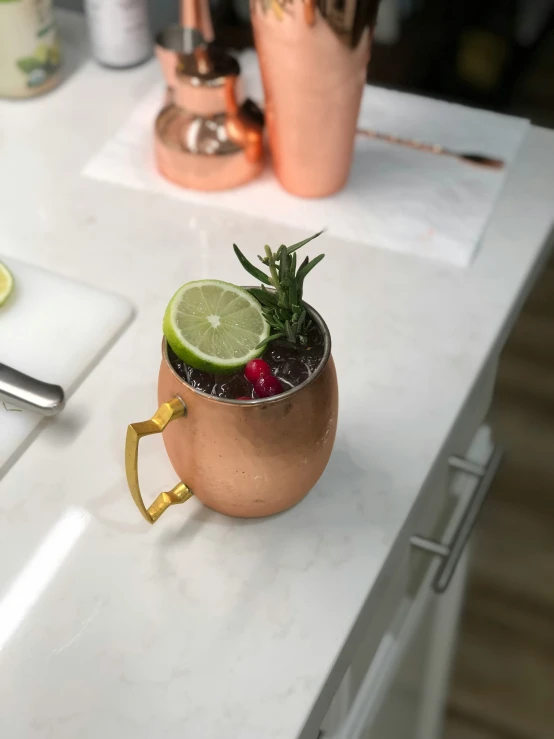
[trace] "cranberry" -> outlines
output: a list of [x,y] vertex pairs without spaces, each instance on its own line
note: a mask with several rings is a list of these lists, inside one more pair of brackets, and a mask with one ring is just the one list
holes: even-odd
[[242,401],[249,401],[253,399],[251,397],[243,396],[242,396],[235,399]]
[[252,359],[246,365],[244,371],[244,375],[249,382],[255,384],[260,377],[271,375],[271,369],[267,362],[262,359]]
[[283,387],[279,379],[271,375],[263,375],[258,378],[254,386],[256,394],[260,399],[277,395],[283,392]]

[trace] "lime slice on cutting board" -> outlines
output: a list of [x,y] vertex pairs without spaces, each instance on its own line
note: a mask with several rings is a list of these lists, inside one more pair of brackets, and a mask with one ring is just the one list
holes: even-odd
[[166,309],[163,322],[163,332],[170,346],[177,355],[193,368],[214,373],[230,373],[242,367],[251,359],[260,355],[264,351],[255,348],[269,336],[270,328],[263,315],[260,303],[245,290],[229,283],[216,280],[200,280],[185,284],[176,292]]
[[12,292],[14,284],[13,276],[6,266],[0,262],[0,307],[4,304]]

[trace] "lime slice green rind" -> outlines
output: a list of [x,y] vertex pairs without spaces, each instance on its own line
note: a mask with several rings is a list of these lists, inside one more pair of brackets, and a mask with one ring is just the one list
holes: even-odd
[[200,280],[184,284],[174,295],[168,305],[163,319],[163,331],[169,345],[178,357],[194,368],[211,373],[231,373],[241,368],[250,360],[260,355],[262,351],[256,348],[269,336],[269,326],[263,315],[260,304],[249,292],[232,284],[216,280]]
[[0,262],[0,307],[7,301],[13,290],[14,282],[13,277],[11,273],[5,265]]

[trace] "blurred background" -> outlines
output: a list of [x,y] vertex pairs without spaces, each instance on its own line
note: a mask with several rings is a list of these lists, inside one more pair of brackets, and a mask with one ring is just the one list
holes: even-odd
[[[481,516],[475,540],[467,595],[454,667],[444,739],[552,739],[554,733],[554,263],[552,258],[527,302],[501,357],[492,419],[497,435],[507,447],[506,457]],[[369,82],[529,118],[534,124],[554,128],[554,0],[382,0],[376,39],[368,76]],[[217,42],[235,49],[252,46],[248,0],[211,0]],[[150,0],[151,25],[155,31],[177,19],[177,0]],[[82,0],[58,0],[60,6],[82,10]]]
[[[554,127],[554,0],[459,0],[381,0],[378,28],[369,74],[370,82],[529,117],[535,124]],[[249,17],[249,0],[210,0],[217,42],[235,48],[253,46]],[[177,21],[178,7],[176,0],[150,0],[151,25],[155,32],[169,23]],[[83,0],[55,0],[60,7],[83,10]]]

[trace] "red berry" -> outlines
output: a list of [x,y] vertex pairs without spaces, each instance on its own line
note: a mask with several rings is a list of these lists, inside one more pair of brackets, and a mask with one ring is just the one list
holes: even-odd
[[246,365],[244,371],[244,375],[249,382],[255,384],[258,379],[263,376],[267,376],[271,375],[271,369],[267,362],[262,359],[252,359]]
[[283,387],[279,379],[271,375],[263,375],[255,382],[255,391],[258,397],[261,398],[269,397],[277,395],[283,392]]
[[249,401],[253,399],[250,397],[244,396],[240,396],[242,397],[238,397],[237,400],[244,401]]

